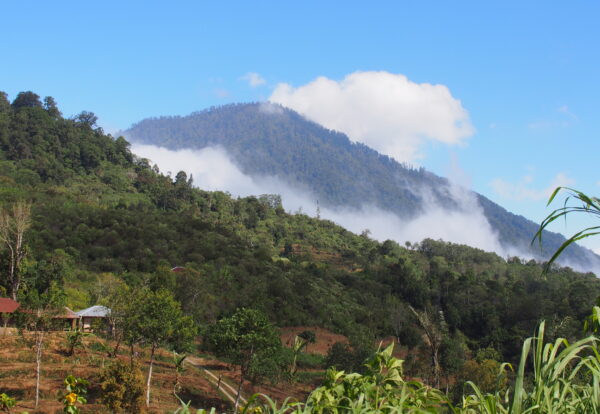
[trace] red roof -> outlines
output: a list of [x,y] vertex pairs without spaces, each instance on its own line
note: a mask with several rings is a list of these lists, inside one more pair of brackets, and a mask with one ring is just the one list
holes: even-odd
[[20,305],[19,303],[9,298],[0,298],[0,313],[13,313]]
[[80,317],[73,311],[69,308],[65,306],[63,312],[59,314],[54,316],[55,319],[79,319]]

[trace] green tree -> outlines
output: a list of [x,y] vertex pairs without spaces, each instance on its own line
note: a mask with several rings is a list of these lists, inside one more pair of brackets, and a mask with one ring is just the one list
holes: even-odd
[[212,351],[219,357],[223,357],[231,362],[240,366],[241,377],[237,392],[235,403],[235,410],[237,410],[242,387],[244,382],[250,379],[254,381],[264,375],[261,365],[268,365],[281,351],[282,346],[276,330],[263,313],[255,309],[240,308],[230,317],[224,318],[208,328],[203,339]]
[[44,98],[44,108],[47,112],[52,118],[59,119],[62,115],[60,111],[57,106],[57,104],[53,97],[49,96],[48,96]]
[[24,202],[17,202],[9,209],[4,209],[0,210],[0,241],[3,252],[7,257],[7,267],[5,275],[5,283],[8,291],[13,300],[16,300],[22,282],[21,265],[27,253],[24,236],[31,225],[31,205]]
[[42,104],[40,100],[40,96],[30,91],[20,92],[12,103],[12,107],[16,110],[23,108],[35,108],[33,107],[41,108]]
[[35,290],[27,292],[27,295],[22,298],[22,307],[30,311],[21,313],[21,325],[20,334],[25,344],[31,348],[35,355],[36,366],[35,369],[36,378],[35,407],[37,410],[39,403],[39,396],[41,373],[42,373],[41,366],[44,346],[46,338],[49,332],[56,329],[57,320],[52,317],[63,311],[64,299],[64,292],[55,285],[57,284],[52,284],[46,292],[39,293]]
[[6,93],[2,91],[0,91],[0,113],[5,113],[10,111],[11,107]]
[[148,371],[146,387],[146,406],[150,405],[150,398],[151,382],[155,353],[158,347],[166,346],[178,351],[188,350],[191,346],[197,331],[190,317],[183,315],[180,304],[174,299],[172,294],[165,290],[152,291],[148,289],[143,289],[138,292],[129,309],[126,318],[126,330],[130,332],[130,337],[138,340],[142,343],[150,346],[150,363]]

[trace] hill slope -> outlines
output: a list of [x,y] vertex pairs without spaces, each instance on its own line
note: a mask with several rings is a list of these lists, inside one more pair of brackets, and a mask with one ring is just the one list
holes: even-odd
[[[540,265],[515,259],[507,261],[497,255],[461,245],[429,240],[405,248],[389,240],[382,243],[350,232],[332,222],[285,212],[276,196],[234,198],[225,193],[204,191],[193,187],[185,175],[165,176],[130,151],[127,140],[105,135],[88,112],[72,120],[62,118],[57,109],[33,99],[32,105],[11,105],[0,92],[0,212],[21,199],[32,203],[32,225],[25,236],[28,253],[19,297],[46,292],[51,285],[62,290],[68,307],[81,309],[107,299],[108,287],[123,283],[134,289],[142,286],[170,291],[199,326],[204,326],[242,306],[262,310],[277,326],[317,326],[346,335],[353,346],[372,344],[375,337],[395,336],[412,349],[423,347],[421,331],[407,305],[423,312],[441,313],[455,344],[474,350],[492,345],[510,362],[519,356],[521,338],[530,334],[541,318],[568,338],[579,335],[581,322],[600,293],[600,278],[559,267],[542,276]],[[0,292],[7,292],[7,251],[0,248]],[[415,365],[407,371],[416,377],[430,369]],[[185,266],[184,272],[170,272],[172,266]]]
[[[391,212],[404,219],[414,218],[423,213],[427,199],[450,210],[465,208],[449,188],[448,181],[421,168],[415,169],[382,155],[362,144],[351,142],[346,135],[326,129],[304,118],[294,111],[272,104],[234,104],[194,113],[184,117],[177,116],[146,119],[134,125],[126,132],[127,136],[138,142],[163,146],[172,149],[199,149],[217,145],[225,148],[245,174],[252,176],[276,176],[291,184],[309,188],[324,206],[359,208],[364,205],[372,205]],[[518,252],[544,260],[565,241],[561,234],[544,232],[544,251],[529,245],[538,225],[523,217],[512,214],[482,195],[473,193],[505,251]],[[587,249],[575,245],[569,248],[562,257],[563,262],[585,269],[600,268],[600,258]]]

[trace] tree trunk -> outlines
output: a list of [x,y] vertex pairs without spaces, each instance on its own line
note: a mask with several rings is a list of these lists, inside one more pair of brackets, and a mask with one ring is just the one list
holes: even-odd
[[434,373],[434,380],[435,385],[439,390],[440,384],[440,374],[441,370],[439,362],[438,352],[438,348],[434,347],[432,350],[432,362]]
[[131,345],[130,343],[130,367],[133,368],[134,349],[134,347],[133,342]]
[[37,332],[36,345],[36,383],[35,406],[37,410],[39,403],[39,394],[40,384],[41,364],[42,350],[43,332]]
[[146,406],[149,407],[150,403],[150,391],[151,379],[153,367],[153,363],[155,350],[155,346],[153,345],[151,349],[151,354],[150,363],[147,380],[146,401]]
[[7,282],[11,298],[16,301],[19,288],[21,284],[20,266],[22,261],[26,255],[26,250],[23,245],[24,243],[24,234],[31,225],[30,215],[31,209],[31,205],[23,202],[14,203],[11,210],[0,210],[0,242],[9,250]]
[[6,336],[7,334],[7,327],[9,319],[9,318],[8,314],[4,314],[2,315],[3,323],[3,336]]
[[[120,347],[122,337],[120,335],[117,340],[117,342],[113,350],[112,356],[114,359],[117,355],[118,351]],[[111,356],[110,353],[109,356]]]
[[237,413],[238,411],[238,407],[241,394],[242,387],[244,380],[243,376],[241,376],[240,381],[238,388],[234,405],[234,412]]

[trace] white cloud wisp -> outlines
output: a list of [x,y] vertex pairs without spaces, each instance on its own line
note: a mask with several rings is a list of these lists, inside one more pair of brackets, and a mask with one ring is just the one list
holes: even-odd
[[527,200],[536,201],[548,199],[552,193],[557,187],[562,186],[569,187],[575,185],[575,180],[566,175],[563,171],[555,176],[550,185],[542,189],[531,188],[535,178],[531,175],[526,175],[517,182],[513,183],[500,179],[493,180],[490,184],[495,193],[501,197],[508,200],[523,201]]
[[259,74],[255,72],[249,72],[244,75],[239,79],[247,81],[250,87],[255,88],[262,85],[266,84],[266,80]]
[[[494,231],[485,216],[473,193],[457,185],[450,185],[447,189],[448,194],[455,202],[458,208],[450,210],[436,203],[433,196],[421,193],[425,201],[425,212],[413,220],[404,220],[393,213],[373,206],[366,205],[359,209],[335,209],[320,207],[320,215],[356,233],[369,229],[372,237],[378,240],[392,239],[403,245],[404,241],[419,242],[426,238],[430,238],[466,244],[505,256],[508,253],[503,250]],[[281,194],[285,210],[292,212],[301,210],[305,213],[314,216],[317,210],[317,198],[306,189],[293,187],[276,177],[251,177],[242,173],[221,147],[208,147],[201,150],[181,150],[175,151],[151,145],[134,144],[132,146],[133,152],[156,163],[162,171],[174,174],[181,170],[193,175],[194,185],[206,190],[215,190],[226,191],[236,196],[242,196],[266,194]]]

